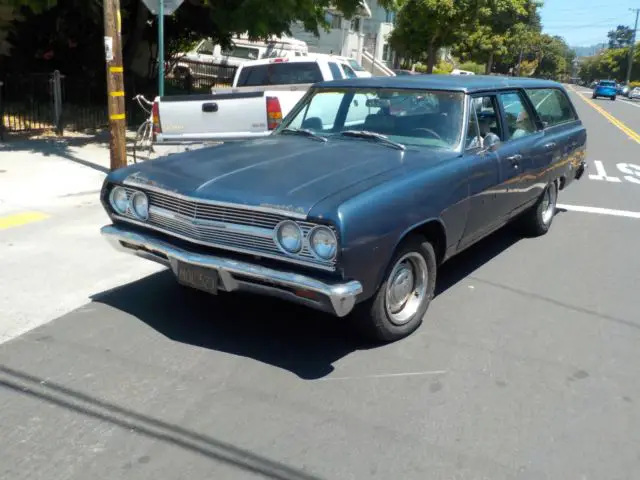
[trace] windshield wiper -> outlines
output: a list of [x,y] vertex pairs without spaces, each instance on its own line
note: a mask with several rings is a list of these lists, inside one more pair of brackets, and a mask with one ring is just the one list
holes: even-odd
[[386,136],[382,134],[374,132],[363,130],[346,130],[341,132],[340,131],[340,135],[347,136],[362,138],[371,139],[375,140],[400,150],[404,150],[407,148],[402,144],[398,143],[391,140]]
[[281,133],[292,133],[305,136],[325,142],[327,141],[327,138],[319,135],[308,129],[298,128],[284,128]]

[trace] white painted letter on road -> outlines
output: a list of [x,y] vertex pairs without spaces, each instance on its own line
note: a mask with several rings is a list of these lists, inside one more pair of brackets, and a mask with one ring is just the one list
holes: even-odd
[[640,166],[635,164],[627,163],[618,163],[616,166],[620,172],[621,172],[627,176],[622,177],[628,181],[632,183],[640,184]]
[[601,161],[595,160],[594,163],[596,171],[596,174],[590,174],[588,179],[595,180],[601,180],[618,183],[622,181],[617,177],[611,177],[607,176],[603,163]]

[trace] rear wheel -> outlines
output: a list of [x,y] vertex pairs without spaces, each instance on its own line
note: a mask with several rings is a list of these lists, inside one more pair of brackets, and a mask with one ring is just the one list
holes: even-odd
[[547,185],[543,194],[538,200],[520,219],[520,225],[524,233],[534,236],[538,236],[546,234],[550,228],[555,214],[558,192],[558,183],[554,181]]
[[434,246],[422,236],[415,235],[408,238],[397,248],[383,282],[374,296],[370,299],[357,306],[354,316],[356,324],[365,335],[376,342],[390,343],[408,336],[419,327],[434,295],[437,271],[437,262]]
[[610,98],[612,99],[610,100],[615,101],[616,100],[616,96],[614,96]]
[[149,160],[153,152],[153,123],[149,120],[147,120],[138,128],[134,142],[133,151],[133,161],[136,163]]

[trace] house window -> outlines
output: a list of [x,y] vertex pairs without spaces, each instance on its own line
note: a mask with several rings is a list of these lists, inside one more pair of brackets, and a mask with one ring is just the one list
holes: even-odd
[[330,13],[325,14],[325,19],[329,25],[331,29],[341,29],[342,21],[342,16]]
[[359,32],[360,30],[360,19],[358,16],[351,21],[350,30],[352,31]]
[[391,59],[391,49],[389,44],[387,43],[386,42],[383,46],[382,60],[385,61],[390,61]]
[[395,23],[395,12],[390,11],[386,9],[385,10],[385,22],[388,23]]

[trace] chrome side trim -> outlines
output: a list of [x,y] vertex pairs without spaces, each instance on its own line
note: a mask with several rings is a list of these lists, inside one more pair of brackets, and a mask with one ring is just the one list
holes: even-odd
[[[352,311],[358,295],[364,291],[359,281],[351,281],[343,283],[327,283],[308,276],[265,267],[258,265],[211,255],[205,255],[184,250],[156,237],[152,234],[141,234],[116,225],[108,225],[101,228],[101,233],[117,250],[169,266],[176,275],[178,262],[182,262],[207,268],[217,271],[222,289],[227,292],[244,291],[282,298],[319,310],[331,313],[339,317],[344,317]],[[287,289],[291,288],[313,292],[319,296],[315,299],[299,296]]]
[[142,222],[129,217],[118,215],[114,213],[111,217],[114,219],[157,231],[164,234],[178,238],[191,243],[207,247],[212,247],[232,251],[238,253],[250,255],[256,257],[261,257],[318,269],[330,272],[336,271],[335,265],[328,265],[300,260],[291,256],[277,255],[259,251],[225,245],[219,245],[214,243],[202,241],[153,225],[147,222]]
[[252,206],[241,204],[224,202],[192,197],[177,193],[177,192],[139,181],[128,177],[121,183],[127,186],[164,194],[187,201],[223,207],[233,208],[256,212],[275,214],[303,220],[307,219],[307,214],[301,211],[303,208],[295,209],[283,209],[261,206]]

